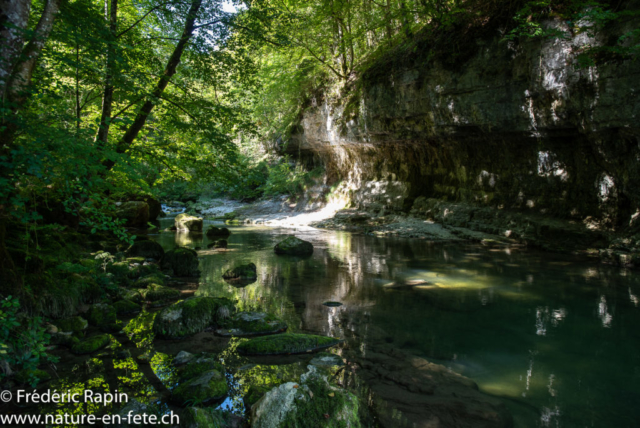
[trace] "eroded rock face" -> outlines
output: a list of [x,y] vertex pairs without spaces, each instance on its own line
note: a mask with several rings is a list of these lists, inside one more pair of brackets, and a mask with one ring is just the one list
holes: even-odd
[[130,227],[146,227],[149,220],[149,206],[146,202],[138,201],[128,201],[130,202],[125,202],[116,208],[116,218],[126,220],[125,226]]
[[[500,35],[472,41],[478,45],[466,60],[454,68],[435,59],[428,59],[424,52],[408,53],[399,66],[383,57],[385,73],[362,75],[361,90],[350,99],[319,101],[304,112],[299,132],[287,146],[286,152],[304,159],[321,158],[330,176],[335,176],[355,206],[374,213],[408,211],[418,196],[573,219],[579,223],[588,218],[608,225],[627,224],[640,205],[640,157],[638,115],[640,111],[640,62],[630,60],[584,68],[575,67],[576,55],[586,44],[597,45],[606,38],[615,37],[637,26],[637,20],[627,22],[612,32],[592,37],[585,33],[575,34],[564,40],[529,40],[509,44],[499,42]],[[564,22],[553,19],[543,25],[571,33]]]

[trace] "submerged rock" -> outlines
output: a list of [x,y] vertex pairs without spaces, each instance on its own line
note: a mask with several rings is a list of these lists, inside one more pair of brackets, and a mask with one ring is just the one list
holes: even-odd
[[359,402],[356,396],[340,388],[330,385],[326,378],[318,373],[314,366],[309,366],[309,371],[302,376],[299,384],[289,382],[281,385],[269,391],[251,407],[252,423],[252,428],[276,428],[285,426],[299,428],[311,426],[311,421],[314,421],[313,426],[333,427],[348,427],[355,428],[361,426],[359,416]]
[[319,352],[308,364],[318,367],[325,367],[344,366],[344,361],[340,356],[326,352]]
[[218,310],[223,307],[227,308],[229,312],[234,310],[234,306],[233,302],[225,298],[203,297],[194,297],[186,300],[181,301],[163,309],[155,318],[153,326],[153,330],[157,337],[173,339],[180,338],[192,335],[202,331],[207,328],[215,325],[218,317]]
[[219,239],[221,240],[216,241],[214,245],[214,248],[222,248],[226,249],[228,247],[228,243],[227,240],[223,239]]
[[126,256],[129,258],[135,257],[150,258],[157,260],[160,260],[164,254],[164,250],[161,245],[154,241],[150,240],[136,240],[133,244],[126,252]]
[[176,216],[174,222],[176,230],[181,231],[202,232],[203,228],[203,219],[186,213],[183,213]]
[[80,316],[76,316],[72,317],[55,321],[55,324],[59,332],[79,332],[85,330],[88,326],[89,322]]
[[228,228],[224,227],[220,228],[213,226],[209,226],[209,227],[206,232],[206,236],[210,238],[215,237],[226,237],[230,235],[231,233]]
[[162,270],[171,270],[174,275],[181,277],[192,277],[199,276],[200,272],[198,270],[199,263],[197,253],[196,251],[186,248],[177,248],[166,252],[162,262]]
[[244,337],[268,335],[284,332],[287,328],[287,324],[277,318],[273,315],[262,312],[240,312],[233,317],[229,322],[225,323],[225,327],[216,330],[216,334],[226,337]]
[[250,264],[240,265],[228,270],[223,274],[223,278],[227,280],[257,279],[257,269],[255,263],[248,263]]
[[294,236],[289,236],[277,244],[274,248],[275,253],[281,255],[300,255],[298,256],[311,255],[313,252],[313,246],[310,242],[302,240]]
[[93,336],[86,339],[72,346],[71,351],[76,354],[85,354],[92,353],[105,347],[110,343],[111,337],[106,334],[102,334],[104,335]]
[[241,355],[277,355],[292,354],[312,352],[328,348],[336,345],[342,342],[342,340],[330,337],[314,335],[288,333],[254,338],[242,343],[238,345],[237,350]]
[[195,355],[190,353],[186,351],[180,351],[176,356],[173,361],[175,365],[182,365],[187,363],[195,358]]

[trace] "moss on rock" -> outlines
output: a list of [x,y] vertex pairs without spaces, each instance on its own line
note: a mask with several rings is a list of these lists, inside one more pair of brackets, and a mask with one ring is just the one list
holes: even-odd
[[296,255],[300,256],[311,255],[313,252],[313,246],[310,242],[302,240],[294,236],[289,236],[277,244],[274,248],[275,253],[281,255]]
[[276,355],[312,352],[334,346],[342,342],[340,339],[330,337],[314,335],[288,333],[254,338],[242,343],[238,345],[237,350],[241,355]]
[[192,335],[202,331],[208,327],[213,326],[216,322],[217,313],[219,308],[226,307],[232,312],[234,308],[233,302],[225,298],[203,297],[194,297],[186,300],[181,301],[163,309],[158,315],[154,321],[153,330],[158,337],[165,338],[180,338]]
[[253,279],[257,279],[257,269],[255,263],[247,263],[249,264],[240,265],[228,270],[223,274],[223,278],[229,280]]
[[177,248],[166,252],[162,262],[162,270],[171,270],[175,276],[188,277],[199,276],[198,266],[199,264],[197,252],[187,248]]
[[187,403],[194,404],[206,404],[212,402],[219,401],[227,395],[228,387],[224,372],[216,369],[212,369],[183,382],[178,385],[172,392],[172,400],[178,404],[183,405]]
[[113,306],[115,310],[118,315],[123,314],[129,314],[136,313],[141,311],[141,306],[129,300],[121,300],[114,303]]
[[111,337],[106,334],[102,334],[104,335],[93,336],[86,339],[74,345],[71,349],[73,353],[78,354],[85,354],[92,353],[105,347],[110,343]]
[[136,288],[147,288],[149,285],[154,284],[161,285],[161,286],[165,285],[165,278],[163,274],[157,273],[152,273],[154,274],[147,275],[139,279],[132,285]]
[[88,320],[90,324],[98,327],[102,329],[110,329],[112,325],[116,323],[117,319],[116,315],[116,311],[113,306],[109,305],[105,303],[99,303],[91,306],[88,313]]
[[205,427],[210,428],[223,428],[230,427],[230,416],[228,413],[218,409],[194,407],[189,407],[183,412],[180,424],[186,428],[201,428]]
[[219,228],[215,226],[209,226],[209,227],[206,232],[206,236],[209,238],[218,237],[228,237],[231,233],[228,228],[225,227]]
[[59,332],[79,332],[85,330],[88,326],[89,322],[80,316],[76,316],[58,320],[54,322]]
[[240,312],[234,316],[230,321],[225,322],[222,328],[216,330],[216,334],[227,337],[245,337],[266,335],[284,332],[287,328],[287,324],[282,321],[272,314],[261,312]]
[[164,250],[161,245],[154,241],[150,240],[137,240],[132,246],[127,249],[126,253],[127,257],[132,257],[151,258],[156,260],[160,260],[164,254]]
[[176,300],[180,297],[180,291],[172,288],[152,283],[145,289],[138,289],[143,299],[149,303],[153,306],[160,306]]

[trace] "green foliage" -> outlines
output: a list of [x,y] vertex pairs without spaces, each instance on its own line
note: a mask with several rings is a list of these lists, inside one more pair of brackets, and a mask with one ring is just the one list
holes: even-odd
[[17,369],[27,370],[31,373],[27,380],[33,387],[38,383],[37,368],[42,361],[58,361],[53,357],[48,355],[45,350],[50,338],[43,325],[43,320],[39,317],[28,317],[20,313],[20,304],[18,299],[7,295],[0,303],[0,380]]
[[[612,24],[621,22],[630,17],[640,16],[640,11],[628,9],[620,10],[618,5],[611,4],[612,2],[604,0],[535,0],[525,2],[524,6],[514,16],[516,26],[505,36],[504,40],[516,40],[522,38],[555,38],[568,39],[574,34],[585,33],[590,37],[594,37],[597,32]],[[613,59],[625,59],[637,57],[640,52],[640,30],[636,28],[623,34],[614,41],[610,41],[603,45],[589,45],[584,47],[577,57],[577,65],[582,68],[595,65],[599,61],[605,61]],[[565,32],[555,28],[544,28],[542,20],[553,16],[559,17],[569,25],[569,31]]]

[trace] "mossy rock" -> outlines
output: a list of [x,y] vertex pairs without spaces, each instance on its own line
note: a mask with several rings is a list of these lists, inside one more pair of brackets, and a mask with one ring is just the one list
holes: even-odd
[[137,266],[131,266],[128,277],[134,279],[155,274],[158,275],[162,275],[159,268],[158,264],[142,264]]
[[254,404],[260,400],[264,395],[274,387],[274,385],[251,385],[243,398],[244,403],[246,408],[250,410]]
[[202,297],[194,297],[176,303],[163,309],[154,320],[153,330],[157,337],[172,339],[186,337],[200,332],[207,328],[215,325],[218,317],[218,312],[222,307],[227,308],[227,312],[232,312],[234,309],[234,303],[230,300],[226,298]]
[[86,339],[74,345],[71,349],[73,353],[78,354],[87,354],[95,352],[107,346],[111,342],[111,337],[106,334],[102,334],[104,335],[93,336]]
[[191,404],[207,404],[220,401],[227,395],[228,391],[227,381],[223,371],[215,369],[212,369],[182,382],[172,391],[172,401],[180,405]]
[[143,257],[127,257],[126,260],[129,264],[133,264],[136,263],[141,264],[145,262],[147,258]]
[[113,306],[116,311],[117,315],[126,314],[130,314],[137,313],[141,311],[141,306],[129,300],[121,300],[114,303]]
[[288,382],[269,391],[251,407],[252,423],[252,428],[282,427],[301,428],[316,427],[339,428],[361,428],[359,413],[360,403],[355,395],[341,388],[330,385],[325,376],[319,375],[315,367],[310,366],[308,372],[302,376],[299,383]]
[[194,215],[187,213],[183,213],[176,216],[174,221],[175,227],[179,231],[202,232],[203,228],[203,219]]
[[91,269],[91,271],[96,272],[99,268],[100,270],[100,265],[98,261],[94,259],[90,259],[87,258],[79,260],[79,264],[85,267]]
[[255,263],[247,263],[249,264],[240,265],[228,270],[223,274],[223,278],[227,280],[257,279],[257,269]]
[[188,407],[182,414],[180,421],[180,426],[186,428],[225,428],[233,426],[231,420],[233,417],[230,413],[222,411],[223,410],[204,407]]
[[98,327],[104,330],[111,329],[111,326],[115,324],[117,320],[116,311],[113,306],[105,303],[99,303],[91,306],[91,308],[89,309],[87,318],[90,324]]
[[176,374],[181,381],[186,381],[214,369],[219,371],[224,372],[224,368],[221,363],[219,363],[215,354],[202,353],[187,363],[178,368]]
[[133,286],[136,288],[147,288],[149,285],[154,284],[161,285],[165,285],[165,276],[160,273],[152,273],[154,274],[147,275],[137,280],[136,281]]
[[151,284],[145,289],[138,289],[143,299],[151,305],[156,307],[161,306],[176,300],[180,297],[181,292],[175,289],[156,284]]
[[159,260],[163,257],[165,252],[161,245],[154,241],[150,240],[136,240],[133,244],[126,252],[127,257],[141,257],[146,259],[149,258]]
[[144,299],[143,298],[140,292],[137,290],[123,288],[119,288],[119,295],[121,299],[131,301],[138,304],[142,303]]
[[128,278],[131,270],[128,263],[123,261],[124,262],[119,262],[111,263],[107,265],[107,272],[112,274],[117,280],[122,281],[126,281]]
[[219,228],[215,226],[209,226],[209,227],[206,232],[206,236],[209,238],[218,237],[228,237],[231,233],[228,228],[225,227]]
[[186,248],[177,248],[166,252],[161,265],[163,270],[169,270],[173,271],[173,274],[180,277],[190,277],[199,276],[198,266],[199,266],[198,256],[196,251]]
[[227,240],[223,239],[219,239],[221,240],[217,240],[214,244],[214,248],[218,248],[218,249],[222,248],[226,249],[228,247],[228,243]]
[[257,356],[264,355],[281,355],[313,352],[334,346],[342,342],[342,340],[330,337],[314,335],[288,333],[254,338],[242,343],[238,345],[237,350],[241,355],[253,355]]
[[275,253],[279,255],[293,255],[304,256],[311,255],[314,249],[312,244],[310,242],[302,240],[294,236],[289,236],[277,244],[274,248]]
[[281,333],[287,330],[287,324],[271,314],[260,312],[241,312],[233,316],[232,320],[224,323],[224,328],[216,329],[216,334],[226,337],[245,337],[260,336]]
[[24,369],[20,371],[15,375],[16,381],[23,384],[27,384],[31,385],[32,383],[39,384],[47,381],[51,379],[51,375],[44,370],[36,369]]
[[78,315],[73,317],[67,318],[55,321],[54,323],[58,329],[59,332],[79,332],[85,330],[89,325],[88,321]]

